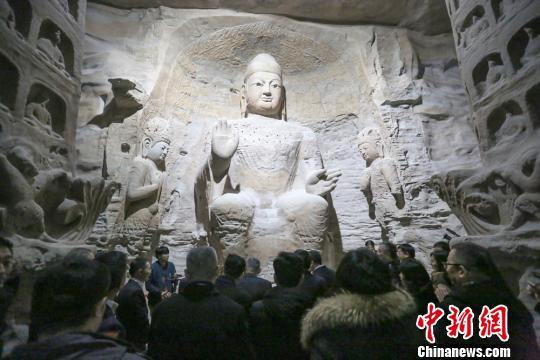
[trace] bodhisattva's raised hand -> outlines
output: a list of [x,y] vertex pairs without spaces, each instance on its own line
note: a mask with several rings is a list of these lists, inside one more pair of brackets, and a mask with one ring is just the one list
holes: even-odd
[[324,196],[334,190],[341,174],[341,171],[335,169],[333,170],[320,169],[314,171],[309,174],[306,180],[306,192],[316,195]]
[[[233,156],[237,149],[239,142],[239,137],[237,132],[225,121],[221,121],[215,125],[212,131],[212,140],[211,144],[212,156],[215,160],[222,159],[229,160]],[[217,159],[214,157],[217,156]]]

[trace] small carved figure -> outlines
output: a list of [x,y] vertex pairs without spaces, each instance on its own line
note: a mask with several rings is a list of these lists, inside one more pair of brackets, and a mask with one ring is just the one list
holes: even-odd
[[486,85],[489,86],[494,84],[501,80],[504,77],[505,73],[504,67],[502,64],[498,64],[493,60],[488,60],[488,70],[486,76]]
[[0,0],[0,21],[4,23],[10,31],[15,31],[15,16],[13,11],[9,4],[6,0]]
[[504,0],[500,3],[499,8],[500,17],[501,19],[507,16],[512,13],[513,9],[515,6],[515,0]]
[[476,15],[472,16],[472,22],[470,27],[465,30],[464,39],[464,46],[466,47],[470,46],[477,37],[481,32],[489,27],[489,22],[485,19]]
[[388,240],[388,232],[392,230],[389,225],[391,220],[389,216],[395,217],[396,209],[402,209],[405,204],[402,186],[398,174],[396,165],[393,159],[385,157],[383,144],[378,130],[374,128],[366,128],[358,135],[358,146],[361,153],[366,162],[366,169],[360,180],[360,189],[364,194],[368,202],[370,218],[377,220],[381,226],[383,239]]
[[505,119],[503,123],[499,129],[495,132],[494,137],[494,142],[497,144],[505,144],[515,140],[517,136],[526,132],[527,128],[528,120],[524,115],[520,114],[513,114],[507,111]]
[[39,38],[37,42],[37,49],[43,53],[55,66],[64,71],[65,67],[64,57],[59,47],[61,40],[61,30],[56,30],[53,35],[53,39],[52,40],[48,38],[44,37]]
[[126,247],[131,256],[150,252],[159,244],[158,229],[160,218],[159,203],[165,177],[164,162],[169,150],[170,142],[167,127],[158,123],[166,121],[159,118],[154,118],[147,125],[144,137],[142,141],[142,154],[134,159],[129,172],[129,181],[127,186],[123,220],[117,227],[122,245]]
[[526,27],[524,30],[528,37],[528,42],[523,55],[520,62],[524,65],[531,62],[536,62],[540,56],[540,36],[534,32],[533,28]]
[[49,102],[49,98],[46,98],[45,100],[39,103],[33,102],[28,103],[25,108],[25,116],[37,121],[42,124],[50,127],[52,124],[51,116],[47,108]]

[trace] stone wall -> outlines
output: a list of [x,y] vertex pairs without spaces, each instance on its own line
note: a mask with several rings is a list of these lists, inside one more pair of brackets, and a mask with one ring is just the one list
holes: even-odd
[[[474,131],[480,145],[481,163],[476,166],[443,172],[434,178],[435,187],[464,225],[468,235],[461,240],[476,242],[490,249],[510,286],[521,293],[524,301],[532,308],[531,297],[525,293],[527,281],[537,283],[540,279],[540,157],[540,116],[538,110],[538,97],[540,86],[540,3],[536,1],[493,0],[489,1],[478,0],[470,1],[448,0],[447,5],[452,23],[456,50],[464,84],[466,88],[474,125]],[[538,318],[536,327],[540,329]]]
[[[209,129],[217,120],[240,118],[240,91],[244,66],[258,52],[268,52],[277,58],[284,70],[284,83],[287,90],[287,121],[300,123],[316,131],[325,168],[341,168],[343,174],[332,196],[343,250],[361,247],[366,239],[381,240],[380,221],[370,218],[366,199],[360,190],[360,179],[366,167],[357,146],[356,137],[363,128],[376,126],[381,133],[386,156],[396,161],[405,199],[405,208],[387,215],[393,226],[389,237],[396,242],[408,241],[420,248],[420,257],[425,259],[431,243],[441,239],[448,229],[464,234],[463,227],[430,187],[430,177],[442,169],[450,169],[479,162],[479,155],[467,108],[467,101],[449,33],[434,36],[396,27],[318,24],[270,15],[260,15],[223,10],[194,10],[165,8],[122,10],[101,5],[88,4],[83,85],[88,84],[87,96],[79,114],[80,133],[96,133],[94,137],[83,136],[89,145],[79,145],[79,154],[94,154],[87,161],[97,164],[105,157],[106,170],[93,167],[95,172],[105,172],[110,178],[125,185],[130,160],[139,154],[143,127],[150,119],[161,118],[170,123],[172,142],[165,166],[168,178],[161,194],[161,242],[171,247],[173,261],[182,267],[184,255],[197,241],[200,229],[196,227],[193,197],[194,180],[207,155]],[[130,90],[131,97],[144,107],[141,111],[116,118],[123,123],[111,122],[102,128],[92,123],[93,117],[99,116],[114,98],[109,79],[123,79],[132,82],[138,91]],[[107,247],[107,236],[116,226],[125,196],[121,189],[95,228],[92,241]]]

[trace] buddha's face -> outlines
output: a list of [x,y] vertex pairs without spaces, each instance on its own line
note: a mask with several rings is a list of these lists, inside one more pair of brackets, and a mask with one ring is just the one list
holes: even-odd
[[283,92],[281,78],[279,75],[268,72],[255,72],[245,81],[246,91],[247,112],[253,114],[257,114],[265,116],[269,116],[276,115],[281,110],[283,99]]
[[158,141],[152,146],[147,154],[147,158],[155,162],[159,162],[164,161],[168,153],[169,149],[169,144],[163,141]]
[[362,156],[366,162],[370,163],[379,157],[380,157],[380,155],[377,148],[375,143],[369,142],[364,142],[358,145],[358,147],[362,155]]

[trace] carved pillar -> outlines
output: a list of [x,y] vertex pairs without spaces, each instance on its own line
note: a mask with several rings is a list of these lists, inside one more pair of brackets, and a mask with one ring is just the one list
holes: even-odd
[[[518,280],[526,269],[540,264],[540,114],[538,102],[540,90],[540,2],[527,0],[520,1],[504,0],[446,0],[453,29],[457,56],[462,74],[462,78],[468,93],[475,134],[479,142],[482,163],[478,168],[454,171],[438,175],[433,179],[440,196],[451,206],[464,225],[469,235],[464,240],[473,241],[489,248],[506,276],[510,286],[517,292]],[[540,274],[537,279],[530,268],[526,275],[534,282],[540,282]]]

